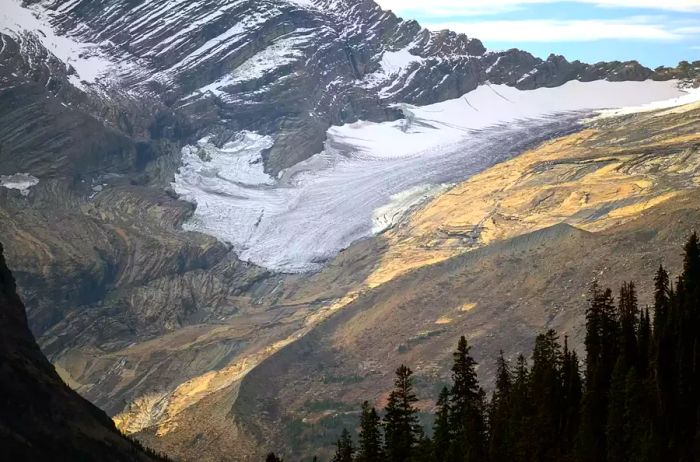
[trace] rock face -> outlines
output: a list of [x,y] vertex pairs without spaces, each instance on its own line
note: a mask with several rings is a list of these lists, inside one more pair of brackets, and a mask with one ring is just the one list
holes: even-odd
[[[479,40],[447,31],[430,32],[380,9],[372,0],[254,1],[205,0],[190,2],[105,0],[97,1],[44,0],[27,2],[31,10],[59,34],[71,36],[82,55],[61,60],[50,53],[52,46],[13,23],[3,29],[3,59],[10,59],[22,73],[0,72],[5,87],[24,86],[30,81],[49,85],[47,91],[65,100],[76,117],[85,117],[85,112],[106,120],[113,137],[123,133],[147,144],[135,146],[142,164],[158,153],[147,139],[213,136],[224,141],[245,128],[276,138],[265,159],[266,170],[274,174],[320,151],[329,125],[362,120],[386,120],[399,116],[390,106],[394,103],[426,104],[460,96],[486,82],[511,85],[524,89],[559,85],[573,79],[645,80],[654,73],[635,62],[588,65],[553,55],[544,61],[522,51],[487,52]],[[111,163],[121,156],[109,155]],[[97,127],[84,127],[93,133]],[[119,143],[108,143],[119,150]],[[97,145],[92,150],[106,151]]]
[[0,245],[0,392],[2,396],[0,403],[0,444],[3,449],[3,457],[9,460],[116,461],[147,461],[164,460],[152,454],[146,453],[140,445],[123,437],[104,413],[68,387],[61,379],[39,349],[28,327],[24,307],[16,292],[15,281],[5,262],[2,245]]
[[564,222],[589,231],[613,228],[651,207],[673,199],[684,191],[695,189],[700,161],[698,146],[700,135],[695,127],[699,114],[696,108],[668,114],[639,115],[628,118],[628,125],[606,118],[600,119],[579,132],[553,140],[476,175],[427,204],[401,226],[384,234],[389,250],[370,278],[371,283],[376,285],[416,268],[439,262],[469,250]]

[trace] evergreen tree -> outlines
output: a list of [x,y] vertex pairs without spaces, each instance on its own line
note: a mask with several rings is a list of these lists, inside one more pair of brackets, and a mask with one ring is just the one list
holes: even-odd
[[670,282],[668,273],[661,264],[654,279],[655,284],[654,301],[654,317],[653,330],[657,335],[662,334],[664,329],[668,323],[668,317],[670,306],[669,294],[670,292]]
[[509,432],[512,436],[514,443],[513,450],[513,460],[520,462],[528,462],[534,459],[534,450],[532,442],[530,438],[530,430],[532,422],[533,409],[530,392],[530,375],[525,357],[521,353],[517,359],[513,374],[513,383],[511,397],[511,415],[509,421]]
[[382,447],[382,438],[380,426],[381,422],[379,416],[373,406],[372,408],[366,400],[362,405],[362,410],[360,426],[360,430],[358,444],[358,451],[356,459],[359,462],[380,462],[384,457]]
[[453,385],[450,396],[450,427],[454,435],[454,439],[448,459],[469,462],[480,462],[484,460],[486,452],[485,394],[478,381],[475,368],[477,364],[470,354],[470,349],[464,336],[459,339],[457,349],[453,355],[454,360],[452,369]]
[[511,403],[512,385],[512,375],[507,363],[501,350],[497,363],[496,383],[489,408],[489,457],[491,462],[511,461],[512,455],[512,450],[514,442],[510,430],[509,419],[512,413]]
[[670,285],[670,278],[664,267],[660,266],[655,277],[653,336],[653,362],[650,376],[650,380],[657,396],[656,405],[656,412],[658,416],[654,431],[655,438],[659,441],[668,441],[673,433],[670,422],[673,421],[676,393],[676,375],[677,364],[675,359],[679,324],[678,311],[675,307],[675,295]]
[[581,462],[601,462],[605,460],[605,432],[608,416],[608,394],[614,366],[616,362],[619,342],[618,327],[612,294],[609,289],[602,291],[595,282],[591,289],[590,303],[586,315],[586,336],[585,340],[586,354],[586,386],[582,401],[581,422],[577,439],[577,459]]
[[625,393],[627,369],[624,359],[621,357],[616,364],[613,374],[609,394],[608,414],[606,427],[607,459],[608,462],[624,462],[628,460],[628,454],[625,445],[625,423],[624,419],[625,413]]
[[563,451],[562,458],[568,460],[572,458],[577,433],[579,427],[582,392],[582,382],[580,372],[580,367],[578,357],[575,351],[570,351],[568,344],[568,337],[565,337],[562,367],[562,385],[563,397],[561,435],[562,440],[561,442]]
[[693,233],[684,248],[685,252],[684,258],[683,271],[676,288],[675,305],[672,310],[678,312],[677,327],[677,350],[675,355],[678,362],[675,371],[677,375],[676,388],[677,393],[673,418],[675,425],[671,430],[676,439],[679,452],[678,457],[684,460],[693,460],[694,444],[697,426],[698,402],[698,394],[700,390],[700,339],[697,332],[700,327],[699,305],[700,279],[700,251],[697,234]]
[[343,429],[340,437],[336,444],[336,451],[334,456],[331,462],[352,462],[353,460],[354,448],[352,443],[352,439],[347,429]]
[[684,247],[685,254],[684,255],[683,272],[682,276],[686,290],[691,296],[695,296],[700,285],[700,245],[699,245],[697,233],[693,233],[687,242]]
[[655,451],[652,441],[652,425],[653,416],[650,395],[641,377],[635,368],[630,368],[627,373],[624,391],[624,414],[623,441],[628,461],[649,462],[655,460]]
[[449,425],[449,416],[450,410],[449,405],[450,397],[447,387],[443,387],[439,395],[437,403],[437,407],[433,429],[433,449],[435,460],[442,462],[446,460],[453,440]]
[[618,314],[620,325],[620,343],[619,347],[621,356],[623,363],[623,368],[631,367],[633,366],[638,367],[640,361],[638,352],[637,337],[637,327],[639,319],[639,311],[637,302],[636,289],[634,283],[623,283],[620,290],[620,294],[618,302]]
[[563,421],[563,393],[561,375],[561,367],[562,357],[556,334],[552,329],[536,338],[535,347],[533,353],[533,363],[530,375],[530,395],[533,402],[534,410],[530,436],[534,449],[534,460],[557,462],[562,459],[563,453],[561,446],[562,440],[561,422]]
[[422,431],[419,424],[415,405],[417,399],[413,391],[412,372],[408,367],[402,365],[397,369],[394,390],[390,393],[385,412],[384,423],[385,445],[385,452],[388,462],[403,462],[411,460],[416,445],[422,436]]
[[648,307],[640,315],[639,325],[637,335],[638,355],[638,372],[640,377],[648,377],[653,357],[651,322]]
[[422,435],[417,442],[416,447],[411,457],[411,462],[434,462],[437,460],[434,454],[433,444],[430,438]]

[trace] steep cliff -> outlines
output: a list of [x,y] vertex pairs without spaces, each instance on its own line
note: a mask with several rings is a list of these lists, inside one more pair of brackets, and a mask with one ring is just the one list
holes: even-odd
[[0,245],[0,396],[0,445],[6,460],[107,461],[150,461],[163,459],[154,454],[146,452],[141,445],[122,436],[108,416],[68,387],[61,379],[39,349],[28,327],[24,307],[16,291],[15,281],[5,262],[2,245]]

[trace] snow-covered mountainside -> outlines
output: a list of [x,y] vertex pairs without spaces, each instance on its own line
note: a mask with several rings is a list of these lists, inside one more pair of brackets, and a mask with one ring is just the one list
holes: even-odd
[[521,51],[487,52],[478,40],[446,31],[432,34],[414,22],[402,20],[380,9],[372,0],[156,0],[152,1],[102,0],[4,0],[0,21],[3,61],[20,61],[25,68],[21,73],[4,66],[1,75],[3,88],[17,85],[29,76],[46,84],[56,95],[63,79],[91,94],[121,95],[120,89],[134,98],[155,97],[162,106],[186,119],[186,133],[195,140],[210,135],[222,144],[249,129],[273,137],[274,145],[264,154],[266,171],[275,173],[321,151],[328,127],[360,119],[377,121],[397,118],[401,115],[390,107],[392,103],[427,104],[458,97],[486,82],[530,89],[542,86],[556,86],[573,79],[644,80],[653,73],[635,62],[587,65],[553,56],[545,62]]
[[[168,160],[145,174],[150,182],[155,175],[165,184],[179,166],[172,189],[199,206],[195,216],[185,227],[212,234],[232,244],[243,258],[276,270],[295,271],[311,269],[353,241],[392,223],[400,214],[388,220],[377,209],[411,188],[424,188],[458,180],[507,157],[506,153],[562,129],[563,120],[521,123],[532,136],[517,136],[517,124],[508,128],[509,138],[521,141],[511,146],[486,146],[484,139],[499,139],[504,128],[490,134],[470,135],[475,129],[528,117],[552,116],[556,113],[645,103],[678,95],[672,83],[601,85],[595,80],[642,81],[655,75],[635,62],[588,65],[552,56],[545,62],[519,50],[487,52],[478,40],[449,32],[431,32],[380,9],[372,0],[166,0],[144,1],[110,0],[4,0],[0,21],[1,90],[8,103],[3,115],[8,122],[0,137],[9,148],[0,154],[0,173],[41,176],[61,174],[78,175],[91,187],[101,187],[101,175],[144,169],[169,151]],[[85,119],[116,140],[83,149]],[[26,106],[41,105],[41,113],[55,116],[38,128]],[[593,84],[569,86],[570,91],[528,92],[539,87],[557,87],[572,79]],[[129,154],[104,156],[115,145],[128,144]],[[412,108],[452,100],[447,106]],[[13,139],[20,130],[29,138],[18,142]],[[325,223],[307,233],[308,223]],[[545,125],[540,134],[526,128]],[[183,146],[181,166],[178,146]]]

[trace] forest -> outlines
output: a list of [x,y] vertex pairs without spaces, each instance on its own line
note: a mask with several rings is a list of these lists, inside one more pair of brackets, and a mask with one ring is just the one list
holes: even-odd
[[[685,244],[682,273],[673,282],[664,266],[660,266],[653,281],[653,307],[639,308],[635,283],[623,283],[616,298],[611,289],[603,289],[597,281],[592,284],[586,313],[585,354],[583,361],[553,329],[538,335],[530,359],[520,354],[512,365],[502,354],[498,357],[495,386],[489,398],[478,380],[475,361],[466,338],[461,336],[454,352],[450,387],[444,387],[437,398],[433,427],[427,430],[420,425],[411,369],[405,365],[398,367],[393,388],[384,409],[378,411],[367,400],[363,403],[356,439],[345,429],[339,437],[332,462],[625,462],[700,461],[700,246],[695,232]],[[277,462],[283,460],[270,452],[266,462]]]

